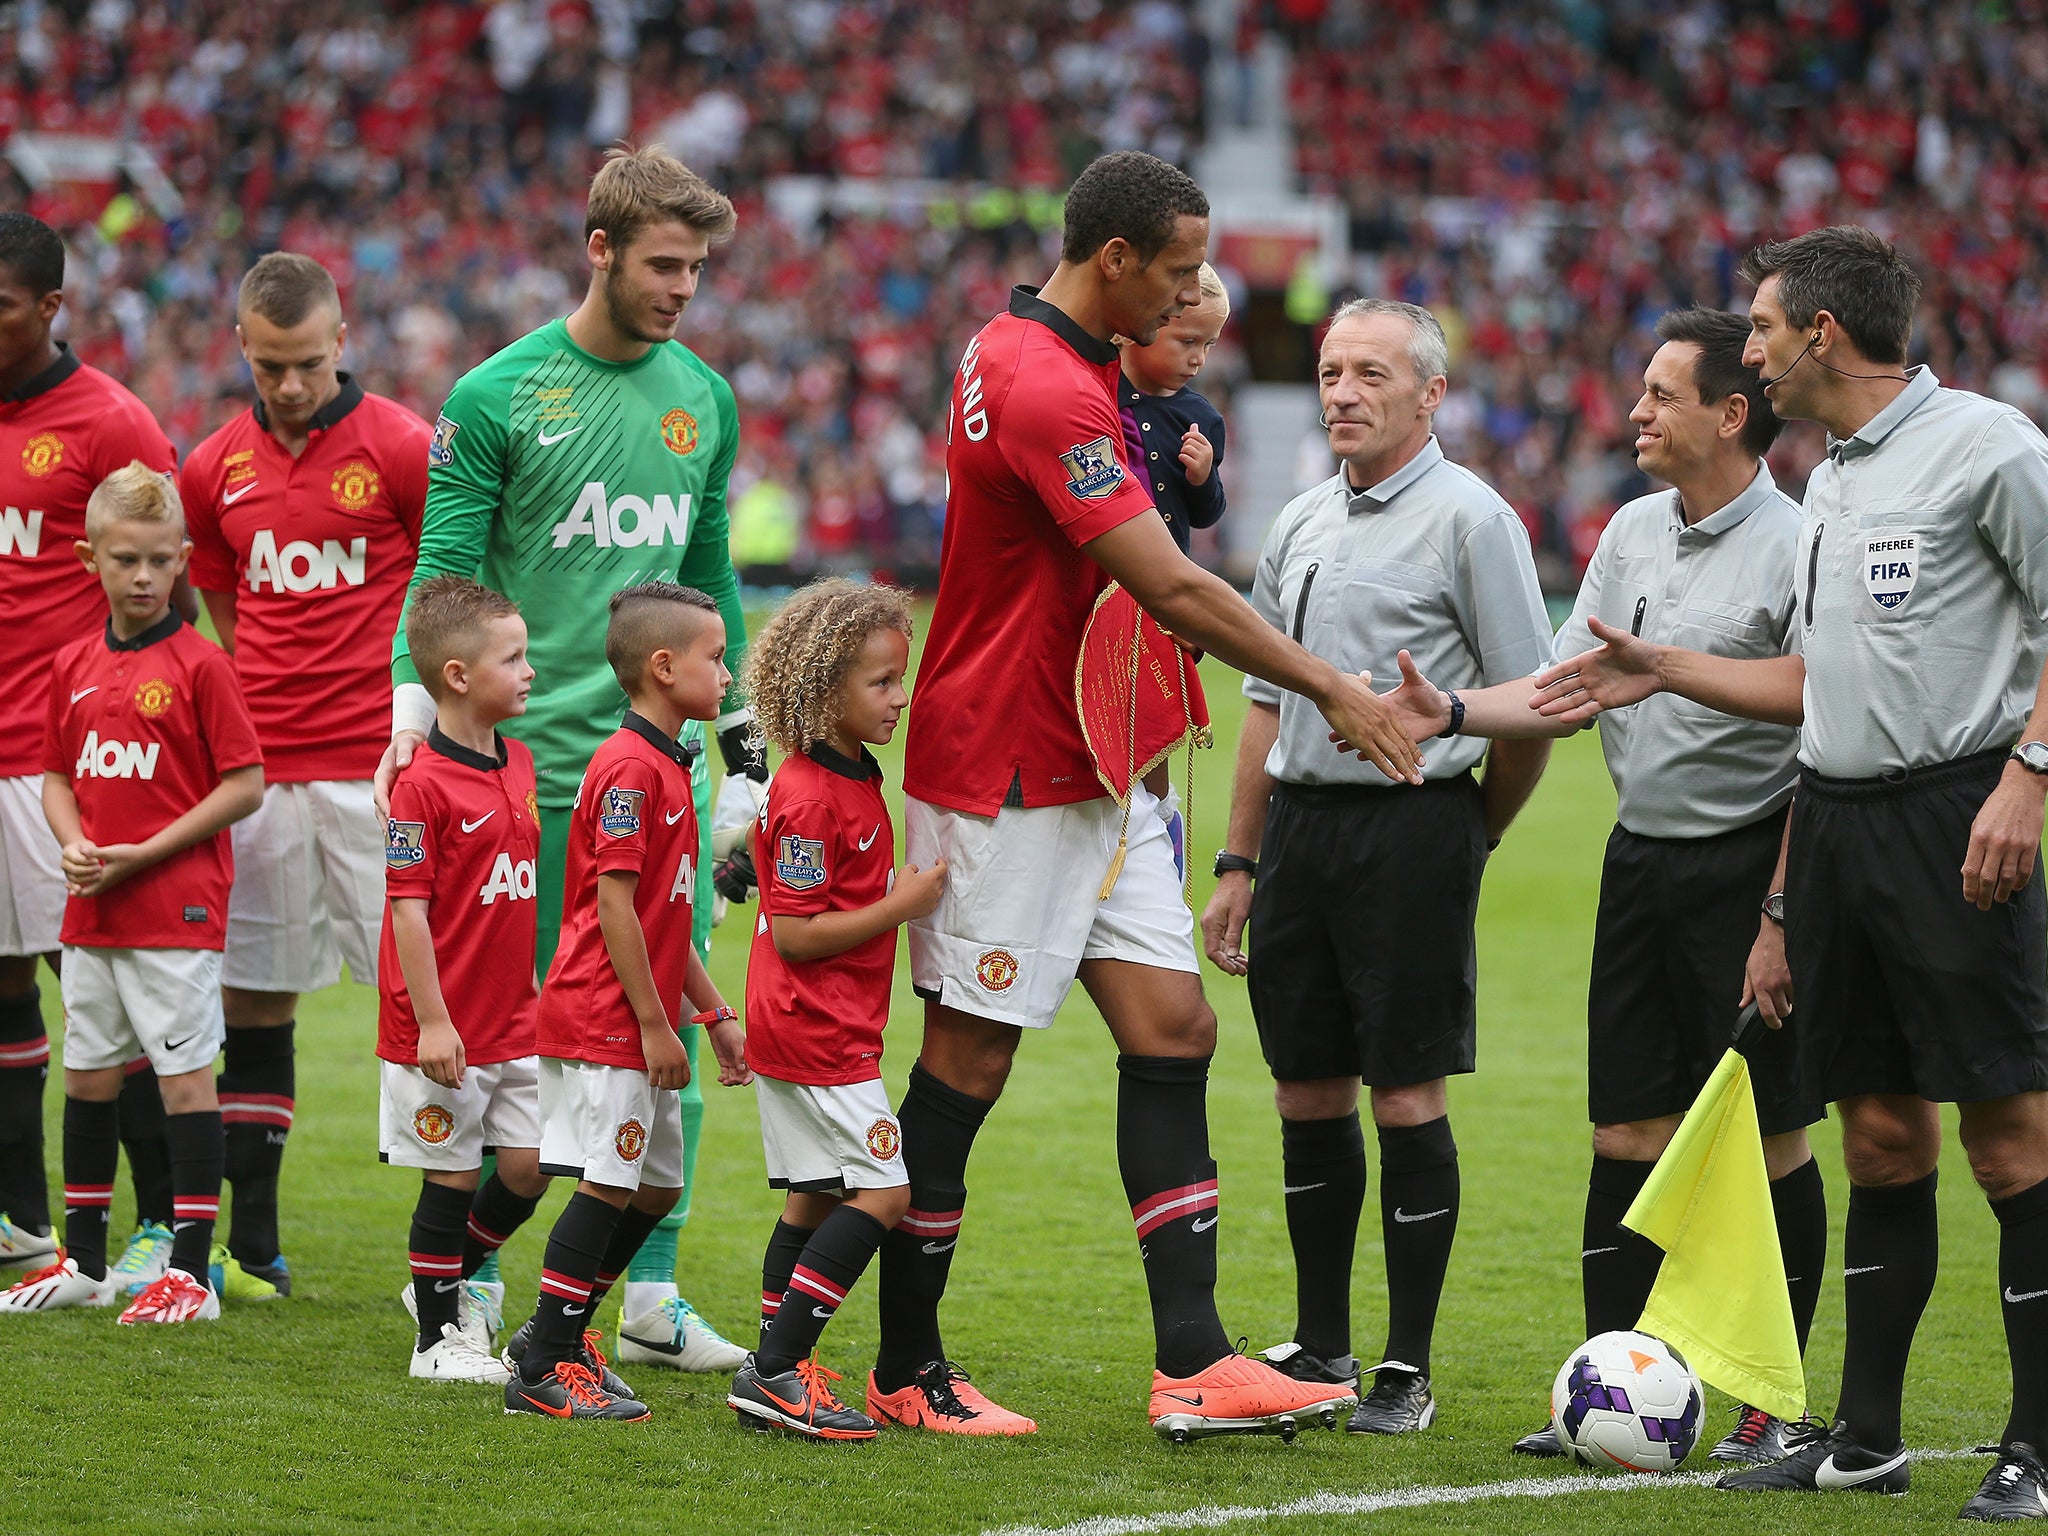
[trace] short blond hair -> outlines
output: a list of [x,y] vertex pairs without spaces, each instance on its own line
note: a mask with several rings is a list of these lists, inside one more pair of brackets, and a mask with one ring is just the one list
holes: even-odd
[[254,314],[285,330],[305,322],[317,309],[328,308],[339,319],[341,310],[337,285],[328,270],[311,256],[275,250],[260,258],[240,282],[237,295],[237,319]]
[[445,666],[449,660],[475,661],[484,642],[486,626],[496,619],[518,615],[519,609],[511,599],[470,579],[453,575],[440,575],[421,583],[413,592],[404,625],[407,648],[422,683],[438,702],[446,693]]
[[807,585],[790,598],[751,642],[745,666],[745,688],[762,734],[786,753],[798,755],[829,736],[839,723],[839,687],[851,673],[868,638],[889,628],[912,637],[911,594],[890,586],[859,584],[842,577],[831,577]]
[[586,211],[585,237],[602,228],[613,250],[623,249],[652,222],[675,220],[704,234],[714,243],[730,237],[736,226],[736,213],[730,200],[657,143],[639,148],[616,147],[606,152],[605,162],[592,181]]
[[1231,312],[1231,306],[1228,289],[1213,266],[1205,261],[1200,267],[1198,277],[1199,288],[1203,299],[1215,301],[1226,323]]
[[173,474],[156,471],[138,459],[109,474],[90,494],[85,511],[85,535],[88,543],[96,543],[115,523],[162,524],[174,525],[183,534],[185,523],[182,505]]

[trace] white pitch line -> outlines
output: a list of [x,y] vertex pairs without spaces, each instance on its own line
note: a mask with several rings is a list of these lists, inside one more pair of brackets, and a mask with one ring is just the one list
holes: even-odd
[[[1607,1494],[1668,1488],[1674,1485],[1709,1486],[1730,1467],[1711,1471],[1645,1476],[1619,1474],[1531,1477],[1466,1486],[1438,1485],[1350,1495],[1322,1493],[1267,1506],[1203,1506],[1148,1515],[1102,1516],[1063,1525],[1015,1525],[988,1530],[983,1536],[1148,1536],[1153,1533],[1220,1528],[1256,1520],[1374,1514],[1388,1510],[1469,1503],[1500,1498],[1550,1498],[1582,1493]],[[1914,1460],[1951,1460],[1977,1455],[1973,1450],[1914,1451]]]

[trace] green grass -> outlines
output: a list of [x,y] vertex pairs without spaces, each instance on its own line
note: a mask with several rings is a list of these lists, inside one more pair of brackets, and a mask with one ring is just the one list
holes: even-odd
[[[641,1370],[628,1376],[656,1410],[648,1426],[574,1425],[503,1416],[493,1391],[411,1382],[403,1372],[411,1328],[397,1300],[416,1178],[375,1160],[374,995],[349,984],[307,1000],[300,1014],[299,1112],[285,1167],[284,1231],[299,1290],[289,1302],[232,1309],[218,1325],[128,1331],[100,1312],[8,1320],[0,1336],[10,1389],[0,1410],[0,1531],[97,1531],[136,1521],[181,1530],[557,1533],[590,1531],[951,1533],[1106,1516],[1166,1515],[1208,1504],[1264,1507],[1301,1497],[1558,1475],[1506,1455],[1506,1444],[1540,1420],[1553,1370],[1578,1339],[1577,1253],[1585,1166],[1583,1004],[1598,861],[1613,805],[1594,740],[1563,743],[1542,789],[1489,869],[1480,925],[1481,1069],[1451,1090],[1464,1174],[1464,1213],[1436,1346],[1437,1428],[1393,1443],[1326,1434],[1163,1447],[1144,1425],[1151,1345],[1142,1276],[1113,1158],[1113,1047],[1078,989],[1055,1030],[1026,1039],[1009,1091],[976,1146],[966,1224],[944,1316],[950,1351],[999,1399],[1040,1419],[1037,1437],[987,1444],[893,1432],[871,1446],[821,1446],[739,1433],[717,1380]],[[1950,1524],[1985,1462],[1923,1462],[1909,1498],[1737,1497],[1690,1486],[1243,1523],[1232,1530],[1541,1530],[1860,1531]],[[1275,1119],[1241,984],[1208,972],[1204,981],[1223,1023],[1209,1102],[1224,1193],[1220,1301],[1226,1325],[1260,1347],[1287,1337],[1293,1321]],[[1961,1448],[1997,1437],[2009,1394],[1995,1295],[1995,1231],[1951,1139],[1942,1195],[1946,1254],[1909,1380],[1906,1433],[1917,1446]],[[685,1292],[724,1330],[745,1338],[776,1200],[765,1187],[752,1094],[711,1087],[695,1212],[682,1244]],[[1240,698],[1210,663],[1221,750],[1204,754],[1195,798],[1197,863],[1220,843]],[[858,1384],[875,1344],[872,1274],[825,1336],[824,1358]],[[1356,1347],[1375,1349],[1385,1320],[1378,1235],[1371,1200],[1356,1269]],[[1841,1351],[1840,1286],[1828,1285],[1809,1361],[1816,1405],[1832,1404]],[[513,1313],[528,1304],[556,1192],[504,1252]],[[902,976],[885,1065],[894,1095],[916,1053],[920,1015]],[[720,931],[712,969],[730,997],[741,996],[746,918]],[[1816,1133],[1836,1229],[1831,1265],[1838,1270],[1845,1191],[1833,1129]],[[47,1099],[53,1180],[61,1100]]]

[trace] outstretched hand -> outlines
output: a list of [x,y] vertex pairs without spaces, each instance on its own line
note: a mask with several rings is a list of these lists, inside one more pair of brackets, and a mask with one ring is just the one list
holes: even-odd
[[1384,701],[1402,722],[1411,740],[1418,744],[1440,735],[1449,726],[1452,712],[1449,696],[1426,678],[1416,667],[1409,651],[1403,649],[1396,655],[1402,681],[1399,687],[1384,696]]
[[1659,648],[1635,635],[1594,618],[1588,620],[1590,632],[1603,644],[1537,673],[1530,705],[1541,714],[1574,725],[1590,724],[1602,711],[1625,707],[1645,700],[1662,689]]
[[1423,783],[1423,760],[1404,722],[1389,703],[1371,690],[1369,671],[1341,678],[1339,691],[1318,707],[1331,728],[1330,737],[1340,753],[1359,756],[1395,782]]

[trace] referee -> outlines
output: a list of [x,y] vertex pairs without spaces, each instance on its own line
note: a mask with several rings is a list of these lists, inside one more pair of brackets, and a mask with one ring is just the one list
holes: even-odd
[[[1357,1094],[1368,1083],[1379,1145],[1390,1326],[1382,1365],[1347,1427],[1355,1432],[1392,1433],[1426,1428],[1436,1413],[1428,1375],[1431,1337],[1457,1221],[1460,1181],[1443,1080],[1475,1064],[1474,920],[1485,857],[1533,790],[1550,753],[1548,741],[1438,743],[1428,754],[1425,785],[1411,790],[1332,746],[1329,729],[1309,701],[1248,677],[1249,711],[1238,754],[1227,847],[1217,858],[1218,888],[1202,918],[1205,951],[1227,973],[1245,975],[1281,1118],[1286,1212],[1298,1279],[1296,1335],[1263,1357],[1300,1381],[1356,1381],[1360,1365],[1350,1351],[1349,1284],[1367,1173]],[[1524,679],[1549,657],[1551,634],[1525,530],[1513,510],[1473,474],[1446,460],[1430,428],[1446,390],[1447,348],[1439,322],[1423,307],[1361,298],[1338,308],[1319,352],[1319,391],[1339,474],[1289,503],[1270,530],[1258,566],[1252,604],[1267,621],[1344,672],[1395,678],[1401,648],[1455,688]],[[1249,964],[1238,944],[1248,916],[1258,938]]]
[[1803,657],[1738,662],[1647,642],[1597,622],[1591,633],[1605,644],[1544,673],[1539,706],[1569,721],[1640,700],[1660,688],[1732,713],[1801,724],[1801,777],[1785,860],[1787,946],[1806,1087],[1838,1106],[1851,1193],[1845,1240],[1846,1350],[1834,1425],[1796,1440],[1784,1461],[1726,1475],[1723,1488],[1906,1490],[1911,1473],[1899,1426],[1907,1354],[1936,1275],[1938,1100],[1958,1103],[1963,1146],[2001,1228],[1999,1279],[2015,1390],[1997,1461],[1961,1514],[1970,1519],[2048,1518],[2048,1480],[2039,1457],[2048,1423],[2048,908],[2034,872],[2048,787],[2048,678],[2042,667],[2048,599],[2048,440],[2017,411],[1904,367],[1919,279],[1903,256],[1869,230],[1844,225],[1759,247],[1740,270],[1756,287],[1747,355],[1781,417],[1820,421],[1830,442],[1807,487],[1796,572]]

